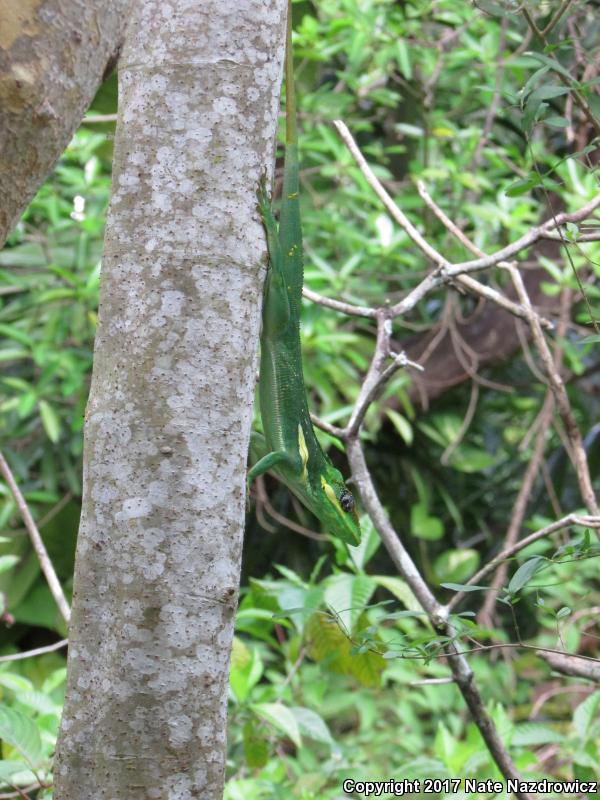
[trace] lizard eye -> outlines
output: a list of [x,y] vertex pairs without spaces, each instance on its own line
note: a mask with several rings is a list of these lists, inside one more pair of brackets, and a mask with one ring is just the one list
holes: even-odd
[[348,513],[353,510],[355,505],[353,496],[348,490],[344,489],[341,494],[339,499],[340,505],[343,511]]

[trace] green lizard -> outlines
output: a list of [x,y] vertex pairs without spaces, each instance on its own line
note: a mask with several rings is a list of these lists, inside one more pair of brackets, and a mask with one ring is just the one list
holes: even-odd
[[343,478],[320,447],[310,419],[303,376],[300,339],[300,314],[303,279],[302,237],[299,204],[299,172],[296,121],[296,111],[291,40],[291,2],[288,11],[285,68],[286,76],[286,142],[282,199],[279,228],[275,222],[263,179],[258,193],[259,207],[267,238],[270,266],[266,281],[262,323],[259,397],[264,436],[261,449],[264,454],[248,473],[248,486],[258,476],[271,469],[309,510],[319,518],[327,531],[348,543],[355,545],[360,542],[360,527],[354,499]]

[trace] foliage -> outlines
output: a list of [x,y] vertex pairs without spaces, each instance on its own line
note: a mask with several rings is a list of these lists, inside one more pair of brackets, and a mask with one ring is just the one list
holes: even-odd
[[[321,294],[361,305],[401,298],[430,267],[382,207],[329,123],[343,118],[379,177],[411,220],[449,260],[465,258],[464,248],[425,206],[415,184],[422,179],[438,204],[480,249],[492,252],[559,208],[575,210],[598,192],[594,133],[576,110],[575,91],[599,114],[598,76],[593,72],[600,22],[585,5],[575,3],[544,45],[528,34],[523,15],[510,3],[478,0],[476,7],[443,0],[326,0],[294,4],[307,284]],[[247,571],[232,658],[228,798],[338,798],[342,777],[499,777],[454,685],[423,682],[450,674],[441,654],[446,641],[428,624],[415,597],[395,573],[377,535],[365,519],[365,540],[358,549],[291,536],[257,501],[258,516],[248,519]],[[91,366],[104,217],[110,188],[110,125],[83,125],[0,254],[0,438],[64,585],[70,586],[81,486],[82,427]],[[463,424],[473,396],[463,385],[423,409],[407,372],[399,372],[367,414],[363,433],[372,474],[395,527],[438,596],[449,599],[499,550],[528,460],[546,389],[526,353],[478,370],[480,383],[470,425]],[[556,540],[542,539],[514,557],[499,601],[497,627],[483,627],[472,616],[489,584],[469,593],[454,618],[458,648],[499,647],[470,657],[484,697],[507,747],[528,776],[590,779],[600,772],[599,692],[570,678],[561,686],[546,665],[519,643],[594,656],[597,652],[598,623],[587,613],[600,603],[595,539],[585,528],[573,527]],[[528,254],[532,267],[545,270],[542,299],[573,293],[572,321],[558,341],[569,380],[570,399],[586,439],[593,478],[598,481],[596,344],[588,322],[598,314],[600,242],[578,243],[586,227],[573,225],[566,231],[571,247]],[[61,659],[55,655],[30,676],[28,665],[0,667],[0,778],[6,786],[47,782],[60,701]],[[312,409],[332,425],[346,421],[373,351],[374,324],[306,302],[303,312],[303,349]],[[62,629],[7,488],[0,484],[0,579],[5,627],[0,636],[4,652],[26,649]],[[582,505],[558,425],[547,436],[545,472],[533,487],[524,528],[532,532]],[[476,311],[473,299],[443,290],[393,326],[399,348],[446,331],[470,372],[472,343],[460,341],[460,322]],[[316,524],[303,509],[292,507],[288,491],[268,481],[271,507],[311,531]],[[96,101],[96,111],[114,111],[113,78]],[[544,12],[527,3],[540,25],[547,25],[558,2]],[[322,441],[343,468],[337,441],[323,433]],[[507,279],[500,271],[484,279],[503,288]]]

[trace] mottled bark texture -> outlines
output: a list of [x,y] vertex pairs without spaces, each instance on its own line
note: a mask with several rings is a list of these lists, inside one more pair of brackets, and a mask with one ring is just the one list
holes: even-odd
[[229,658],[238,590],[245,503],[245,466],[250,429],[262,287],[266,257],[264,234],[256,209],[256,191],[264,165],[272,162],[282,68],[285,13],[285,0],[136,0],[119,66],[120,113],[116,134],[113,187],[103,262],[100,310],[85,442],[83,510],[78,545],[70,637],[68,689],[57,751],[55,800],[216,800],[222,796]]
[[0,0],[0,248],[19,216],[36,192],[67,145],[101,82],[108,64],[116,56],[125,28],[129,0]]

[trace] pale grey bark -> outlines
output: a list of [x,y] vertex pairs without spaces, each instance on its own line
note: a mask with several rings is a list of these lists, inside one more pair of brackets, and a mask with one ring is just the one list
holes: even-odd
[[105,68],[118,51],[126,25],[129,0],[1,0],[0,5],[0,248],[9,231],[49,173],[68,143],[101,82]]
[[229,656],[237,598],[245,504],[245,463],[251,422],[261,290],[266,254],[263,230],[256,210],[256,190],[263,167],[272,161],[283,56],[285,0],[136,0],[119,68],[120,107],[115,146],[113,192],[106,235],[99,320],[85,438],[84,493],[71,622],[67,696],[57,751],[55,800],[194,800],[217,800],[222,794]]

